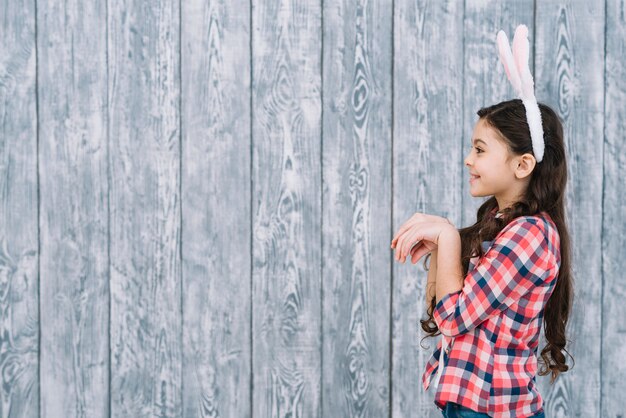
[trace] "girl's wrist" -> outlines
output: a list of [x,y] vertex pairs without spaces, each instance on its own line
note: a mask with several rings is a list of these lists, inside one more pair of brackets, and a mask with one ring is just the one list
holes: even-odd
[[[457,229],[452,226],[442,230],[438,238],[437,253],[437,258],[440,262],[439,257],[443,258],[444,262],[453,259],[460,258],[461,246],[461,240],[460,235]],[[440,257],[439,254],[443,254]]]
[[442,230],[439,235],[437,245],[438,248],[435,251],[439,250],[442,247],[446,245],[460,243],[460,235],[457,229],[453,225],[449,225]]

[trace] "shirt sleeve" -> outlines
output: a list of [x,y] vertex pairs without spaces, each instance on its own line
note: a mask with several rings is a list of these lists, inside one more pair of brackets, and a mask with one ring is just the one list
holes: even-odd
[[465,278],[463,289],[445,295],[437,304],[433,313],[433,318],[442,334],[452,337],[465,333],[473,329],[491,316],[498,314],[510,306],[535,287],[544,284],[554,273],[556,258],[541,227],[535,223],[526,220],[513,223],[505,228],[472,270]]

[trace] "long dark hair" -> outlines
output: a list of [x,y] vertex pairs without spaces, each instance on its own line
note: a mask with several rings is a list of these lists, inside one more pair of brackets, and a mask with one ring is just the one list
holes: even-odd
[[[468,273],[469,261],[473,256],[483,257],[482,241],[492,241],[500,231],[514,219],[520,216],[531,216],[543,211],[548,213],[556,225],[559,233],[561,262],[555,287],[544,309],[543,323],[547,344],[540,352],[545,366],[537,372],[542,376],[551,373],[551,384],[561,373],[569,370],[563,350],[574,360],[566,349],[566,329],[573,300],[573,286],[570,259],[570,238],[565,217],[565,192],[567,180],[567,166],[562,123],[559,117],[549,106],[539,103],[543,127],[545,147],[543,160],[535,165],[526,191],[522,199],[501,211],[502,217],[489,216],[498,205],[497,201],[493,195],[478,208],[476,224],[459,230],[461,241],[461,259],[465,277]],[[512,155],[534,154],[524,104],[519,98],[480,109],[477,113],[480,118],[499,133]],[[423,338],[439,335],[438,328],[433,318],[433,312],[436,306],[436,298],[433,297],[427,310],[428,318],[420,321],[422,329],[428,334]],[[430,254],[424,260],[424,268],[429,258]]]

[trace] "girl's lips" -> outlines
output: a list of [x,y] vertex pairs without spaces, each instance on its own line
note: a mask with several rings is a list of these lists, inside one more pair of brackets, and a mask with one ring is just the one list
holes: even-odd
[[470,176],[469,180],[470,184],[477,179],[481,177],[479,176],[470,175]]

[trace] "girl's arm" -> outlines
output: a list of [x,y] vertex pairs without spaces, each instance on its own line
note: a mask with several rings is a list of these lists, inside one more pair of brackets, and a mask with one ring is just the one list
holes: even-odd
[[463,277],[458,273],[463,270],[460,261],[460,239],[449,231],[442,231],[438,240],[438,268],[436,282],[437,304],[433,313],[433,318],[442,334],[451,337],[468,332],[490,317],[513,305],[538,286],[543,286],[556,279],[558,271],[558,245],[548,240],[548,236],[553,237],[554,233],[544,232],[545,225],[523,219],[507,226],[501,232],[487,252],[479,259],[478,263],[467,276],[470,286],[463,287]]
[[462,290],[463,286],[463,272],[461,262],[461,240],[458,231],[454,228],[450,228],[441,232],[438,242],[438,255],[437,253],[438,271],[436,274],[436,302],[438,303],[442,298],[448,294]]

